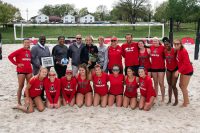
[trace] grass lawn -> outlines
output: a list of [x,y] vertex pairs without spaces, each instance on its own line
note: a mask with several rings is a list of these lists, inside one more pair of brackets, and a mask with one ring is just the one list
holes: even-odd
[[[43,34],[47,36],[47,38],[56,38],[60,35],[64,35],[66,37],[72,37],[76,35],[77,34],[82,34],[83,36],[84,37],[88,35],[92,35],[95,39],[96,38],[101,35],[105,37],[112,36],[114,35],[120,38],[124,38],[125,33],[131,33],[136,37],[147,37],[148,35],[148,27],[138,27],[134,30],[130,27],[25,27],[24,30],[24,37],[39,37],[39,35]],[[181,27],[180,31],[176,31],[175,27],[174,29],[174,38],[178,38],[189,37],[195,38],[196,32],[194,23],[186,23],[181,25]],[[2,36],[3,40],[2,39],[3,44],[14,43],[19,43],[22,41],[15,41],[14,38],[13,27],[10,27],[5,30],[4,31],[1,27],[0,30],[1,34],[2,32]],[[151,37],[155,36],[160,37],[161,37],[161,31],[162,31],[161,27],[152,27],[151,30]],[[167,25],[165,28],[165,36],[168,36],[169,32],[169,28]],[[18,26],[17,31],[17,37],[20,37],[20,29]],[[48,43],[56,43],[56,41],[48,41]]]

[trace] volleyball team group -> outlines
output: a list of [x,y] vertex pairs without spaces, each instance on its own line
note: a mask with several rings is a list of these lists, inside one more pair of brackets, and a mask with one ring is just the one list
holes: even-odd
[[[107,47],[104,43],[104,39],[101,35],[98,39],[98,46],[94,45],[92,36],[87,36],[84,43],[81,35],[76,35],[76,42],[72,43],[69,47],[65,45],[65,36],[58,36],[58,44],[54,46],[52,52],[50,52],[49,48],[45,45],[46,41],[46,36],[40,36],[38,43],[30,49],[30,39],[23,39],[23,47],[11,53],[8,57],[11,62],[16,66],[18,81],[17,102],[19,103],[13,108],[28,113],[34,112],[34,108],[41,112],[46,108],[59,108],[66,105],[73,106],[75,105],[79,107],[86,106],[99,106],[103,107],[110,106],[124,107],[133,109],[138,108],[141,110],[149,111],[155,103],[165,103],[165,91],[164,80],[166,75],[168,86],[168,100],[167,104],[171,104],[175,107],[178,103],[178,98],[177,81],[179,78],[179,84],[183,97],[183,102],[180,107],[187,107],[189,103],[188,86],[190,79],[193,74],[193,67],[190,61],[188,53],[179,39],[175,40],[172,42],[165,36],[160,42],[155,36],[150,44],[142,40],[137,41],[139,42],[133,42],[133,38],[132,34],[126,34],[125,36],[126,42],[120,46],[118,43],[118,39],[114,35],[111,40]],[[41,59],[44,57],[53,57],[54,65],[54,70],[50,67],[43,67]],[[23,88],[25,88],[24,95],[24,104],[21,103],[21,97]],[[161,99],[157,98],[159,87],[161,92]],[[172,94],[174,96],[174,100],[172,103]],[[172,43],[175,47],[170,47]],[[72,67],[67,67],[70,63]]]

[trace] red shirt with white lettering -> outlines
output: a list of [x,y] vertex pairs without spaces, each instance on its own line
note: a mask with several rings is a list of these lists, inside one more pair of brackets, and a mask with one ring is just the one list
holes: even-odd
[[[12,53],[8,56],[8,58],[13,64],[17,66],[16,71],[22,73],[32,73],[31,58],[31,53],[29,49],[21,48],[17,50]],[[18,67],[17,65],[19,64],[23,64],[25,66]]]
[[165,65],[164,54],[164,50],[165,50],[164,46],[160,45],[158,47],[152,46],[150,48],[151,52],[150,57],[151,55],[151,69],[165,69]]
[[122,49],[118,44],[115,48],[111,46],[108,47],[108,61],[109,59],[108,65],[108,69],[113,69],[111,68],[115,65],[120,65],[118,66],[122,69],[123,68],[122,65]]
[[43,88],[44,90],[44,80],[46,79],[41,80],[43,81],[39,80],[38,76],[35,76],[31,78],[29,82],[29,83],[31,86],[29,89],[29,96],[32,98],[34,98],[41,95],[42,93]]
[[131,83],[128,78],[128,76],[125,81],[126,87],[124,94],[126,96],[130,98],[136,98],[137,96],[138,82],[137,84],[136,77],[134,79]]
[[70,103],[71,101],[74,97],[76,93],[77,83],[76,79],[74,77],[70,79],[72,80],[67,80],[67,79],[65,76],[61,78],[61,84],[62,94],[65,100]]
[[139,52],[138,43],[134,42],[130,43],[132,44],[124,43],[122,46],[122,54],[125,59],[125,66],[135,66],[139,65],[139,61],[138,56],[139,58]]
[[110,88],[109,93],[112,95],[116,95],[114,96],[118,95],[122,95],[124,90],[124,78],[123,74],[119,74],[119,75],[115,77],[114,74],[110,74],[109,77],[110,84]]
[[144,53],[139,52],[139,65],[144,67],[146,71],[147,70],[151,68],[150,55],[147,50],[146,47]]
[[154,88],[153,87],[152,79],[148,76],[144,77],[146,78],[141,78],[140,76],[139,80],[139,84],[140,92],[143,97],[145,97],[145,101],[148,102],[149,102],[151,97],[154,96],[152,97],[156,97],[156,93]]
[[108,92],[108,84],[107,86],[108,79],[108,75],[106,73],[102,72],[102,75],[100,77],[95,74],[93,74],[92,79],[94,88],[94,92],[100,95],[101,96],[103,96],[107,94]]
[[177,56],[176,60],[177,58],[178,69],[179,73],[184,74],[188,74],[192,72],[193,72],[193,67],[190,61],[188,53],[186,49],[184,48],[182,49],[177,51]]
[[52,104],[57,104],[58,100],[60,96],[60,80],[57,78],[56,77],[54,82],[51,82],[49,78],[46,78],[44,81],[44,86],[46,94],[48,101]]
[[92,92],[92,89],[90,84],[90,80],[85,79],[81,79],[81,77],[79,74],[77,78],[78,85],[77,89],[77,93],[80,93],[84,95],[88,93],[88,92]]
[[175,48],[171,48],[171,51],[170,51],[165,50],[164,54],[165,52],[166,65],[167,69],[171,71],[175,70],[177,68],[176,53],[174,49]]

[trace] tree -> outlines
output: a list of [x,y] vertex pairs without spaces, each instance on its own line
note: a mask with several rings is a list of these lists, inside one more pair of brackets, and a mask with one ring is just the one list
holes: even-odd
[[169,3],[168,2],[168,1],[164,2],[160,5],[160,6],[156,8],[154,16],[155,21],[160,22],[166,23],[166,22],[168,19],[168,17],[166,13],[167,11],[167,7]]
[[81,17],[86,15],[90,13],[89,12],[87,8],[88,7],[83,7],[85,8],[81,8],[78,13],[78,17]]
[[146,15],[149,10],[146,8],[148,8],[146,4],[149,4],[147,3],[148,1],[146,0],[119,0],[119,1],[115,6],[111,12],[111,15],[117,15],[117,16],[113,18],[119,18],[120,20],[124,20],[134,24],[136,23],[137,19],[138,18],[142,16],[141,14]]
[[102,21],[104,21],[106,18],[107,15],[108,17],[109,13],[107,7],[104,5],[99,5],[96,10],[95,14],[96,18],[97,18]]
[[21,15],[19,9],[10,4],[2,2],[1,0],[0,3],[0,24],[3,24],[3,27],[7,25],[7,23],[12,22],[14,20],[16,20],[21,19]]
[[75,8],[75,6],[70,4],[58,4],[56,5],[45,5],[41,10],[40,8],[39,13],[46,14],[44,15],[51,16],[57,16],[62,17],[67,14],[69,14],[74,15],[76,11]]

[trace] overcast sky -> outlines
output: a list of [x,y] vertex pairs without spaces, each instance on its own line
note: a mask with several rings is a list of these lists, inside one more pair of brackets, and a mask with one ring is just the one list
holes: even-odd
[[[87,7],[90,13],[91,12],[95,12],[98,5],[106,5],[109,10],[111,10],[113,6],[119,0],[3,0],[1,1],[7,2],[14,5],[15,6],[20,9],[22,16],[25,20],[27,17],[26,17],[27,12],[26,11],[28,7],[28,18],[32,17],[33,16],[38,15],[39,8],[40,10],[44,5],[49,4],[62,4],[67,3],[75,5],[75,8],[80,9],[84,7]],[[165,0],[149,0],[153,7],[155,7],[157,6],[164,1],[167,1]]]

